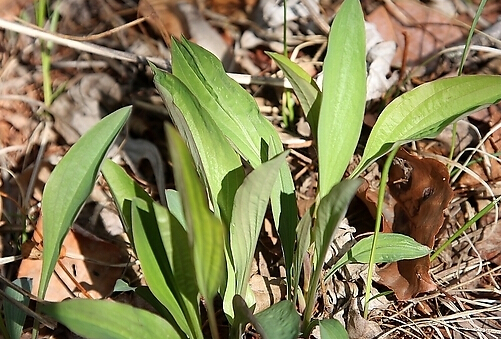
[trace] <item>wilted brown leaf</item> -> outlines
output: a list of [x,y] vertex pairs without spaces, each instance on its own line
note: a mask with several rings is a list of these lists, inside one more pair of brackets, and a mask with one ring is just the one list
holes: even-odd
[[[443,211],[448,205],[453,196],[452,190],[449,184],[449,174],[447,169],[442,163],[433,159],[419,158],[408,153],[402,149],[397,154],[390,169],[388,186],[391,194],[397,202],[394,209],[394,221],[392,227],[392,232],[408,235],[420,243],[432,248],[435,241],[435,237],[443,223],[444,219]],[[404,260],[390,264],[379,271],[380,282],[393,290],[399,300],[407,300],[419,294],[433,290],[437,287],[429,275],[430,264],[429,256],[411,260]]]

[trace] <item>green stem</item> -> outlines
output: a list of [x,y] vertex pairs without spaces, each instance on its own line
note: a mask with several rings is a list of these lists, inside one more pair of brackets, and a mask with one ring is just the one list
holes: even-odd
[[381,176],[378,198],[374,234],[370,255],[366,288],[365,294],[364,309],[364,318],[367,319],[368,315],[368,309],[372,284],[372,279],[374,271],[375,263],[375,254],[376,246],[380,230],[384,197],[385,190],[388,179],[389,170],[393,160],[400,146],[396,145],[396,146],[389,155],[384,165]]
[[209,323],[211,334],[211,338],[215,339],[219,339],[219,335],[218,333],[216,317],[215,312],[213,305],[213,300],[206,300],[206,306]]
[[486,206],[478,213],[471,219],[467,222],[458,230],[443,244],[430,256],[430,262],[437,258],[440,253],[446,248],[456,239],[468,229],[473,224],[490,211],[501,199],[501,197],[494,200]]
[[316,291],[318,287],[320,276],[322,269],[322,262],[319,261],[314,264],[319,267],[314,267],[313,270],[312,276],[310,280],[310,285],[309,283],[310,288],[306,295],[306,305],[305,309],[303,313],[303,322],[302,329],[304,333],[309,325],[310,321],[312,317],[313,309],[315,302]]

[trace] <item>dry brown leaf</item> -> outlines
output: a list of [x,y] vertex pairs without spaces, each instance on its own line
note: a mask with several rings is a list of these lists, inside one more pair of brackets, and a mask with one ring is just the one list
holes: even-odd
[[[424,245],[433,248],[435,237],[444,222],[444,212],[453,196],[453,192],[449,184],[449,174],[446,166],[436,160],[416,157],[401,149],[397,154],[390,169],[388,186],[391,194],[397,202],[394,209],[394,221],[392,227],[393,232],[407,235]],[[393,290],[399,300],[408,300],[418,294],[434,290],[436,286],[429,274],[430,265],[429,256],[412,260],[404,260],[391,264],[379,270],[380,282]]]
[[[116,280],[121,277],[124,270],[124,267],[111,267],[111,265],[128,263],[128,257],[119,247],[89,234],[84,231],[77,231],[71,228],[64,241],[59,262],[56,266],[55,271],[50,280],[45,300],[52,301],[58,301],[83,295],[61,266],[62,265],[85,290],[93,298],[102,298],[108,296],[113,290]],[[23,247],[23,259],[19,268],[18,277],[28,277],[33,279],[33,293],[37,295],[41,271],[42,263],[39,244],[41,243],[42,225],[42,217],[40,217],[33,240]]]
[[188,24],[184,15],[177,6],[177,1],[173,0],[140,0],[138,4],[138,16],[146,17],[147,22],[155,32],[157,34],[161,36],[166,44],[170,45],[171,35],[178,39],[183,36],[189,39],[190,37],[190,33]]
[[396,5],[389,8],[381,5],[367,16],[367,21],[376,25],[379,32],[385,41],[395,41],[397,44],[397,51],[393,59],[392,66],[401,66],[402,57],[405,45],[404,31],[407,35],[408,39],[408,45],[407,64],[412,65],[417,65],[432,54],[437,52],[452,43],[457,41],[462,38],[467,34],[467,30],[458,26],[452,19],[441,13],[417,1],[411,0],[392,1]]

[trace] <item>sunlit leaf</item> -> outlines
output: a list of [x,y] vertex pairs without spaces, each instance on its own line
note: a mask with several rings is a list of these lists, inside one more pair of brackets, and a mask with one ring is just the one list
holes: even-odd
[[233,255],[233,263],[236,271],[237,293],[245,297],[250,274],[251,264],[254,257],[255,250],[265,213],[268,206],[270,195],[280,169],[285,162],[288,152],[285,152],[280,155],[267,162],[259,166],[247,176],[235,195],[234,207],[230,227],[230,240],[231,252]]
[[202,104],[200,93],[193,92],[180,80],[176,77],[152,66],[155,75],[154,82],[168,109],[170,116],[188,147],[201,177],[208,191],[216,216],[220,217],[226,224],[230,222],[234,196],[244,177],[244,173],[240,158],[233,149],[228,141],[214,121],[211,115]]
[[368,139],[361,162],[352,174],[352,177],[356,176],[373,162],[393,149],[400,146],[403,142],[435,137],[448,125],[487,105],[494,104],[501,100],[501,76],[483,75],[473,75],[440,79],[422,85],[406,93],[392,101],[383,111],[376,122]]
[[356,0],[345,0],[342,5],[334,20],[329,37],[328,48],[324,64],[323,94],[318,123],[318,133],[319,191],[320,197],[324,196],[340,181],[353,154],[357,145],[362,126],[365,108],[366,90],[365,32],[363,14],[360,2]]
[[[428,255],[431,251],[428,247],[417,242],[409,236],[395,233],[379,233],[375,249],[375,263],[389,263],[407,259],[416,259]],[[370,254],[373,240],[372,235],[359,241],[346,253],[341,257],[325,276],[324,279],[327,279],[341,267],[349,263],[369,263]]]
[[309,123],[314,136],[317,136],[318,125],[318,121],[320,110],[320,104],[322,100],[322,93],[319,89],[316,83],[307,72],[298,65],[283,55],[276,53],[267,53],[278,65],[292,85],[294,91],[297,96]]
[[131,111],[131,107],[125,107],[105,117],[77,141],[54,169],[45,186],[42,199],[42,212],[44,225],[43,232],[43,262],[38,295],[42,299],[46,292],[49,280],[58,258],[63,240],[85,201],[93,189],[101,163],[108,150],[127,120]]
[[40,306],[42,312],[52,317],[78,335],[88,338],[99,339],[135,339],[139,338],[150,339],[156,339],[160,336],[166,338],[185,338],[177,333],[174,327],[159,316],[142,309],[136,308],[126,304],[102,300],[76,299],[72,299],[56,303],[45,303]]
[[209,300],[215,296],[224,276],[225,264],[224,247],[225,227],[221,222],[209,209],[207,202],[205,191],[196,172],[193,160],[182,138],[172,125],[167,125],[166,128],[170,154],[173,165],[176,187],[180,193],[185,217],[189,241],[192,251],[198,287],[203,296]]

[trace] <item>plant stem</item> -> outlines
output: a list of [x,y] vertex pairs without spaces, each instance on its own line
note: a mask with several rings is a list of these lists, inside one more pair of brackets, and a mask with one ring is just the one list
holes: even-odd
[[458,230],[443,244],[430,256],[430,262],[437,258],[440,253],[446,248],[456,239],[468,229],[471,225],[477,221],[491,210],[501,199],[501,197],[494,200],[486,206],[471,219],[467,222]]
[[211,338],[215,339],[219,339],[219,335],[218,333],[216,317],[212,299],[208,300],[206,300],[206,306],[208,318],[211,334]]
[[378,238],[380,230],[382,216],[382,212],[384,200],[384,195],[386,186],[388,179],[389,170],[393,160],[399,148],[399,145],[394,145],[396,146],[391,152],[388,156],[385,163],[382,171],[378,196],[375,227],[373,240],[371,249],[369,262],[364,304],[364,318],[367,319],[368,315],[368,309],[372,284],[372,280],[375,264],[375,253],[376,245]]

